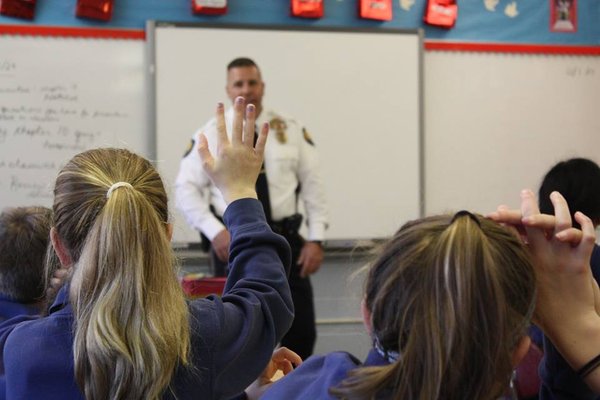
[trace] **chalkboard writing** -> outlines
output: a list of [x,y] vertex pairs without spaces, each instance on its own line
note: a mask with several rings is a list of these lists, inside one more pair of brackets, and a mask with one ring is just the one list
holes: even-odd
[[0,207],[38,204],[47,205],[51,204],[52,188],[57,172],[75,154],[90,148],[111,146],[126,147],[148,156],[150,141],[146,134],[143,67],[143,42],[130,41],[0,36],[0,77],[0,193]]

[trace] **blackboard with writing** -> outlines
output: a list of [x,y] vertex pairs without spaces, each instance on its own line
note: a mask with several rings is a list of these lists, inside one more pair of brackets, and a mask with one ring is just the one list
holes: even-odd
[[60,168],[75,154],[90,148],[110,146],[128,148],[146,156],[150,154],[151,142],[147,134],[143,64],[143,41],[19,36],[0,36],[0,194],[0,208],[23,205],[50,205],[55,177]]

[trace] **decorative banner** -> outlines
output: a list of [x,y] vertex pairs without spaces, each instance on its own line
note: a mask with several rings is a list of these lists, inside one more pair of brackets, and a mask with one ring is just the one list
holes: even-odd
[[112,17],[113,8],[114,0],[77,0],[76,12],[76,16],[80,18],[86,18],[104,21],[109,21]]
[[319,18],[323,17],[324,9],[323,0],[291,0],[291,12],[292,16],[298,17],[309,18]]
[[0,0],[0,14],[7,16],[25,19],[33,19],[35,14],[35,10],[36,0]]
[[225,14],[227,11],[227,0],[192,0],[192,11],[194,14],[217,15]]
[[436,26],[449,29],[453,27],[455,24],[457,16],[458,8],[454,0],[428,0],[424,18],[424,22],[430,25]]
[[359,5],[359,16],[362,18],[388,21],[392,19],[392,0],[360,0]]
[[550,31],[555,32],[577,32],[577,0],[550,0]]

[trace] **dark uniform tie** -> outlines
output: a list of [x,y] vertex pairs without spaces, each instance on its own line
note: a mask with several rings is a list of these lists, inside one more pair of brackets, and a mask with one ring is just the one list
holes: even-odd
[[[261,203],[263,207],[267,222],[270,224],[272,222],[270,200],[269,195],[269,191],[264,161],[257,179],[256,184],[256,190],[258,199]],[[258,134],[255,126],[254,146],[258,138]]]

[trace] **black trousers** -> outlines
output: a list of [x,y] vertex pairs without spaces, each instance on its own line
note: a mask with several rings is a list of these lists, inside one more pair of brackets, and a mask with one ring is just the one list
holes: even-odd
[[[290,245],[292,253],[292,263],[289,278],[289,283],[295,312],[295,316],[292,325],[281,341],[281,345],[287,347],[300,355],[303,360],[312,355],[317,338],[316,327],[314,299],[312,284],[309,277],[304,278],[300,277],[300,272],[301,268],[297,264],[300,252],[304,244],[303,238],[297,233],[283,235]],[[211,260],[213,272],[216,276],[225,276],[227,272],[227,264],[220,261],[211,248]]]

